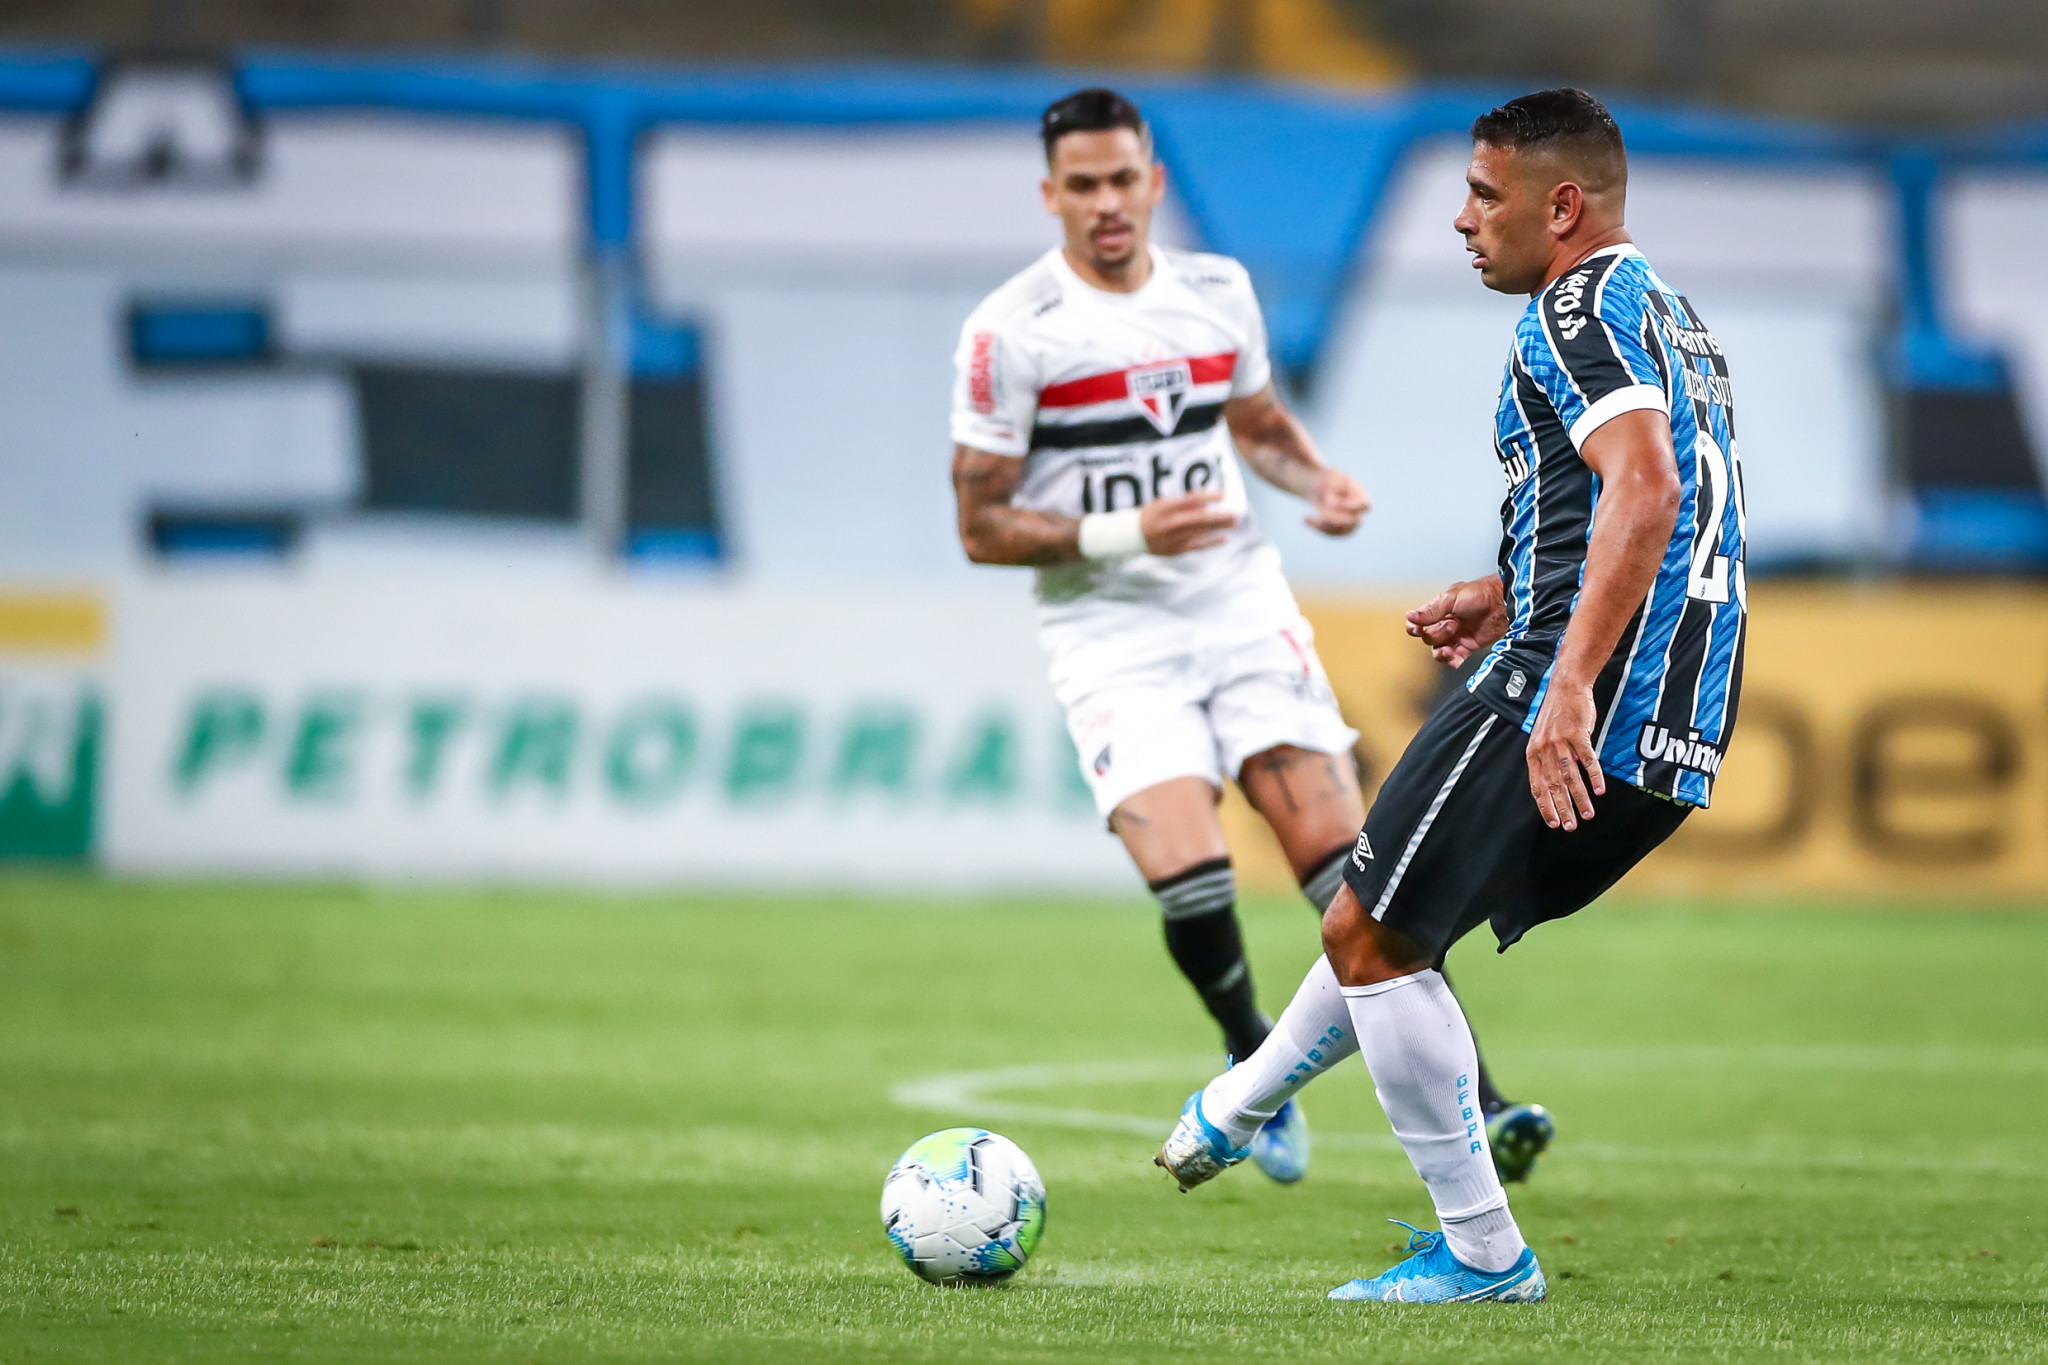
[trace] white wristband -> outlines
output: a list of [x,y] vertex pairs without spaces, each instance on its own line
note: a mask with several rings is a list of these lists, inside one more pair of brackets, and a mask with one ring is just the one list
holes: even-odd
[[1146,553],[1148,549],[1141,525],[1141,512],[1137,508],[1123,511],[1085,514],[1080,520],[1078,536],[1080,552],[1089,560],[1104,560]]

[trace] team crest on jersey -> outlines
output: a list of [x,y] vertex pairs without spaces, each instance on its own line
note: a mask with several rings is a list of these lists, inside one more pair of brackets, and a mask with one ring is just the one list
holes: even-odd
[[1175,431],[1193,385],[1191,367],[1187,361],[1179,360],[1155,365],[1137,367],[1127,372],[1128,393],[1163,436]]

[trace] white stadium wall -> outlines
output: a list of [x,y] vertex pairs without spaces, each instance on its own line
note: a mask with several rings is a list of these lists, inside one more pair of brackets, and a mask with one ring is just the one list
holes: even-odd
[[[1838,172],[1765,172],[1721,163],[1638,156],[1631,167],[1629,216],[1633,237],[1669,282],[1694,300],[1730,355],[1749,504],[1752,555],[1757,560],[1856,556],[1876,549],[1885,511],[1882,402],[1871,366],[1888,254],[1885,187],[1869,177]],[[1295,579],[1325,588],[1418,587],[1472,574],[1491,564],[1498,542],[1499,474],[1491,453],[1492,415],[1511,334],[1524,301],[1488,293],[1476,280],[1452,221],[1464,199],[1465,144],[1448,142],[1416,149],[1390,189],[1306,412],[1330,456],[1366,482],[1377,500],[1375,517],[1355,546],[1318,537],[1281,506],[1270,516]]]
[[[337,366],[348,359],[435,359],[477,364],[566,366],[576,351],[581,178],[579,145],[569,132],[540,125],[358,115],[277,117],[266,122],[261,173],[246,187],[106,190],[60,186],[56,172],[58,122],[48,119],[0,119],[0,487],[0,572],[14,578],[89,577],[116,572],[137,560],[144,508],[163,503],[277,504],[344,510],[360,487],[360,460],[350,388]],[[272,311],[282,363],[214,374],[137,374],[127,358],[123,314],[132,299],[196,297],[261,299]]]
[[[354,358],[568,368],[577,350],[580,165],[573,137],[545,126],[429,118],[290,115],[267,121],[263,173],[251,188],[110,193],[57,186],[53,120],[0,121],[0,354],[0,473],[17,495],[0,508],[0,570],[18,577],[109,571],[134,560],[140,509],[151,502],[242,499],[345,508],[359,483],[352,413],[332,362]],[[640,223],[653,309],[702,328],[711,388],[710,423],[733,571],[768,581],[850,576],[973,583],[951,533],[944,415],[958,323],[978,297],[1055,240],[1035,187],[1043,168],[1028,124],[838,130],[667,129],[643,143]],[[1855,174],[1643,158],[1636,164],[1630,213],[1639,240],[1727,343],[1738,387],[1756,559],[1857,556],[1875,547],[1883,521],[1882,433],[1872,368],[1872,326],[1889,251],[1882,186]],[[1264,508],[1298,581],[1317,588],[1410,590],[1490,561],[1497,499],[1487,419],[1516,305],[1477,286],[1448,223],[1461,197],[1462,148],[1453,142],[1419,148],[1391,185],[1335,322],[1316,387],[1300,405],[1332,456],[1369,482],[1380,511],[1358,540],[1333,544],[1305,530],[1284,497]],[[125,297],[244,291],[269,301],[288,364],[255,374],[138,378],[123,357],[118,315]],[[1957,270],[1971,315],[2001,334],[2034,325],[2021,289],[1978,286],[1977,206],[1991,190],[1966,184],[1958,199]],[[574,537],[543,529],[478,536],[447,527],[443,556],[569,558]],[[341,559],[422,538],[409,530],[320,522],[306,552]],[[1171,201],[1161,219],[1162,240],[1191,244],[1195,232]],[[2048,346],[2020,347],[2022,365],[2048,366]]]
[[564,127],[496,120],[364,114],[280,114],[264,120],[260,171],[252,183],[237,186],[100,189],[61,184],[56,175],[58,120],[34,118],[0,119],[0,238],[10,249],[45,248],[68,252],[147,253],[152,260],[185,255],[198,262],[284,265],[317,257],[537,265],[571,262],[580,242],[582,174],[578,139]]
[[0,262],[0,496],[0,572],[19,577],[93,578],[117,569],[139,554],[141,508],[157,499],[343,503],[355,492],[354,413],[345,380],[329,373],[278,371],[255,376],[206,376],[157,381],[132,376],[119,349],[120,317],[135,276],[115,268]]
[[[925,582],[969,582],[988,577],[964,562],[954,531],[947,428],[954,351],[964,318],[983,296],[1059,240],[1039,193],[1045,164],[1031,124],[877,130],[740,132],[692,128],[669,130],[649,140],[642,166],[643,240],[656,308],[700,321],[707,336],[721,482],[737,570],[776,581],[860,574]],[[1155,226],[1164,245],[1192,245],[1195,236],[1170,196]]]
[[2048,240],[2048,175],[1979,173],[1959,177],[1948,195],[1939,237],[1945,275],[1952,285],[1955,320],[1971,337],[2000,346],[2006,356],[2036,457],[2042,461],[2043,482],[2048,484],[2048,271],[2041,268],[2038,244]]

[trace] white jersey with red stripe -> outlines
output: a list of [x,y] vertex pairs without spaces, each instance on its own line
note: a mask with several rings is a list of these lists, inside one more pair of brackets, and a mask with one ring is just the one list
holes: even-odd
[[1264,324],[1247,272],[1231,257],[1152,248],[1152,275],[1136,292],[1112,294],[1083,282],[1056,248],[992,293],[967,319],[959,346],[951,431],[958,444],[1027,461],[1013,505],[1071,516],[1128,509],[1161,497],[1214,488],[1240,520],[1221,545],[1194,553],[1053,566],[1037,570],[1040,636],[1053,657],[1053,684],[1063,695],[1118,668],[1223,642],[1269,634],[1299,619],[1276,549],[1260,530],[1246,496],[1245,477],[1222,414],[1226,400],[1263,391],[1271,376]]

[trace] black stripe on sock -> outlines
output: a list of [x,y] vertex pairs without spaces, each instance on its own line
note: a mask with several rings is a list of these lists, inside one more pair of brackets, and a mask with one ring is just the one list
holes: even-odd
[[1220,871],[1229,871],[1233,865],[1230,856],[1223,856],[1198,863],[1169,876],[1147,882],[1148,887],[1155,895],[1168,890],[1179,884]]
[[[1337,888],[1343,885],[1343,861],[1352,854],[1352,844],[1344,843],[1317,858],[1305,878],[1300,878],[1300,893],[1309,898],[1309,902],[1320,914],[1329,909],[1329,903],[1337,897]],[[1326,889],[1330,893],[1317,899],[1317,891]]]

